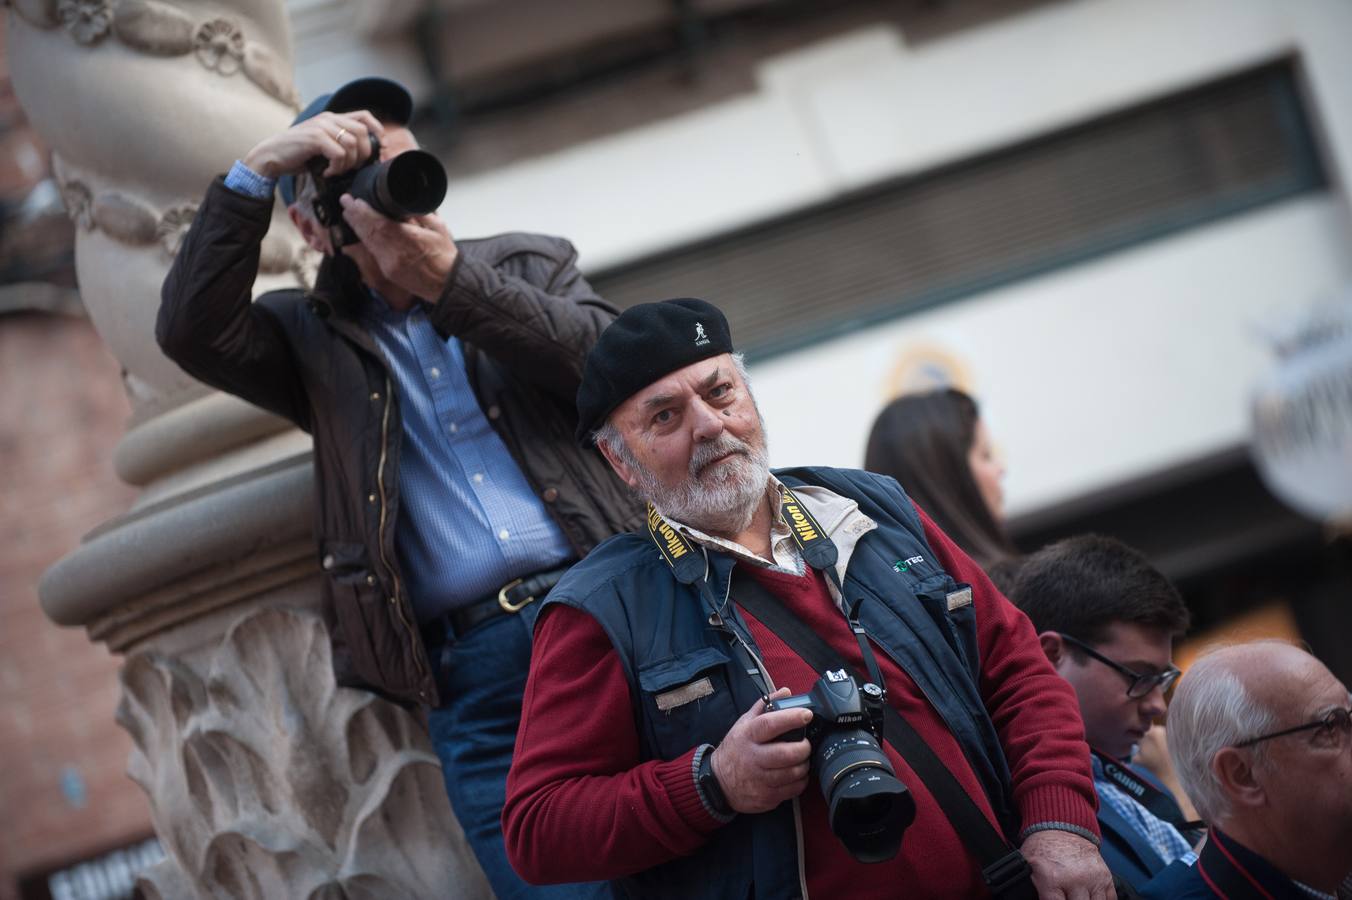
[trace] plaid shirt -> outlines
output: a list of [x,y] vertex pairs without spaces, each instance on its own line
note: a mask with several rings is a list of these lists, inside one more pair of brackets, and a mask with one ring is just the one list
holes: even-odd
[[1092,759],[1094,781],[1101,802],[1109,806],[1137,829],[1159,855],[1166,865],[1176,860],[1181,860],[1188,865],[1194,864],[1198,858],[1190,846],[1174,826],[1160,819],[1105,777],[1101,761],[1095,755]]

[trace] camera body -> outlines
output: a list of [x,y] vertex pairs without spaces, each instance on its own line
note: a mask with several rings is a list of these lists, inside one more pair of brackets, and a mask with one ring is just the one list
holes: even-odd
[[885,694],[879,686],[868,682],[861,687],[844,669],[826,671],[807,693],[766,702],[766,711],[800,708],[811,710],[813,717],[806,727],[786,733],[780,740],[796,741],[806,738],[812,746],[812,766],[826,802],[831,829],[855,858],[863,862],[884,862],[896,856],[904,832],[915,817],[914,798],[895,774],[879,742],[883,729]]
[[855,679],[842,669],[826,671],[807,693],[767,702],[767,711],[796,708],[807,708],[813,713],[813,718],[808,725],[785,735],[782,740],[796,741],[805,738],[815,744],[824,731],[839,727],[865,727],[877,738],[882,732],[882,706],[884,702],[881,689],[869,682],[860,688]]
[[402,220],[435,211],[444,199],[448,183],[444,168],[434,155],[420,150],[408,150],[382,162],[378,137],[370,134],[371,153],[361,165],[348,171],[328,176],[322,174],[329,161],[319,155],[307,161],[307,168],[316,185],[313,209],[318,222],[328,229],[336,248],[358,243],[358,238],[343,217],[340,199],[345,192],[365,201],[387,218]]

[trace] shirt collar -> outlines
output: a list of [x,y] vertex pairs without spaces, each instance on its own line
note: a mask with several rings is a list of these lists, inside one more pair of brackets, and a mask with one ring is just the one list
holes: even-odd
[[397,310],[391,307],[382,295],[374,290],[367,288],[369,302],[364,305],[363,310],[365,315],[374,320],[388,324],[397,325],[406,321],[412,310],[418,307],[412,307],[408,310]]
[[[767,481],[766,492],[772,509],[771,538],[772,560],[766,560],[738,543],[710,535],[698,529],[665,516],[668,522],[695,543],[731,554],[737,560],[761,567],[802,575],[805,570],[805,565],[788,523],[783,519],[780,499],[783,483],[772,473]],[[835,543],[838,552],[837,573],[842,583],[854,548],[862,536],[877,527],[877,523],[861,511],[857,502],[818,485],[802,485],[792,489],[794,493],[822,527],[823,532]],[[828,586],[837,603],[842,602],[829,579]]]
[[771,540],[773,560],[766,560],[737,542],[714,536],[663,514],[667,522],[697,544],[729,553],[737,559],[759,567],[775,569],[800,575],[804,572],[804,564],[796,545],[792,540],[788,525],[783,521],[779,501],[781,482],[771,473],[767,482],[765,493],[772,509]]

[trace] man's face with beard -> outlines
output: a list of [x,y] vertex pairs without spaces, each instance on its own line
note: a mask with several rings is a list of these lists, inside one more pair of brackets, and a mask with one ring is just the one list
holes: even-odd
[[680,368],[632,396],[613,412],[608,422],[619,433],[621,447],[602,442],[599,446],[619,476],[665,515],[719,537],[734,537],[749,525],[768,488],[769,469],[762,421],[748,387],[730,355],[724,354]]

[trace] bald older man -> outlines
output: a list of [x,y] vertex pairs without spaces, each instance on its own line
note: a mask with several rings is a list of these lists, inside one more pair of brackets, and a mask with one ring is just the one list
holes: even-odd
[[1169,749],[1182,785],[1212,829],[1199,859],[1193,868],[1176,863],[1150,883],[1144,896],[1172,900],[1211,898],[1285,900],[1333,899],[1352,866],[1352,712],[1349,691],[1319,660],[1298,648],[1274,640],[1221,648],[1198,660],[1183,679],[1169,709]]

